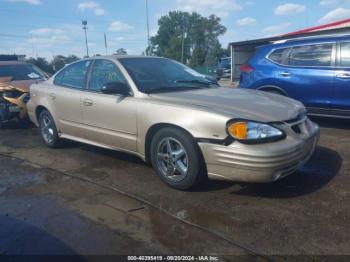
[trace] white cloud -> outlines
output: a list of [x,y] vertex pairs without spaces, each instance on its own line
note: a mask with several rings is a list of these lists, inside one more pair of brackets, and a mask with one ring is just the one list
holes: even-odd
[[97,3],[93,1],[89,1],[80,3],[79,2],[78,9],[84,11],[89,9],[94,10],[96,16],[101,16],[105,14],[105,10]]
[[320,3],[320,5],[328,5],[337,3],[337,0],[321,0]]
[[288,3],[281,5],[275,8],[275,14],[280,16],[293,14],[300,13],[304,12],[306,8],[306,6],[292,3]]
[[327,23],[332,22],[343,19],[348,18],[350,17],[350,9],[340,8],[338,8],[331,11],[324,16],[318,21],[321,23]]
[[213,14],[224,17],[228,16],[231,12],[240,10],[243,8],[235,1],[237,0],[177,0],[177,9],[180,10],[190,12],[197,12],[203,15],[208,15]]
[[65,30],[54,28],[40,28],[29,31],[31,37],[29,42],[34,44],[39,45],[42,47],[47,47],[51,46],[55,44],[61,44],[66,43],[70,41],[70,38],[65,31]]
[[237,23],[239,26],[243,26],[252,25],[256,23],[256,19],[255,19],[251,17],[246,17],[244,18],[243,18],[237,21]]
[[99,4],[95,2],[91,1],[87,1],[89,2],[85,2],[79,3],[78,8],[82,10],[89,9],[94,9],[99,7]]
[[101,16],[105,14],[105,10],[102,8],[98,8],[95,10],[95,14],[98,16]]
[[134,27],[126,23],[124,23],[120,21],[115,21],[109,26],[108,30],[110,31],[117,32],[122,32],[129,31],[133,29],[134,29]]
[[22,2],[32,5],[38,5],[42,4],[41,0],[6,0],[9,2]]
[[273,34],[277,34],[282,33],[281,31],[289,27],[292,24],[289,22],[281,24],[278,25],[275,25],[267,27],[262,30],[263,33]]

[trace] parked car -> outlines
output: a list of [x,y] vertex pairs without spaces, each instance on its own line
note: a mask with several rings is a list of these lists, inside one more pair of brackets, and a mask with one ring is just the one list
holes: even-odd
[[305,108],[300,102],[273,94],[249,90],[223,88],[212,84],[195,71],[177,62],[165,58],[122,56],[124,57],[112,56],[108,57],[96,57],[76,62],[64,68],[47,81],[32,85],[30,91],[31,97],[28,104],[29,116],[34,123],[39,126],[43,141],[50,147],[54,148],[62,145],[62,139],[68,139],[134,154],[146,161],[150,161],[162,181],[176,189],[187,189],[208,178],[252,182],[266,182],[275,181],[292,173],[306,162],[312,154],[318,140],[319,128],[307,118]]
[[29,99],[29,86],[39,80],[43,80],[47,79],[47,75],[34,65],[19,61],[0,61],[0,129],[5,124],[13,120],[19,120],[23,122],[29,121],[26,105]]
[[216,76],[217,80],[220,80],[222,78],[230,78],[231,76],[231,58],[229,57],[223,57],[225,58],[221,58],[217,67],[215,71],[216,72]]
[[262,90],[290,97],[298,100],[304,103],[308,110],[309,114],[315,115],[350,118],[350,36],[334,36],[332,37],[312,37],[301,39],[293,39],[272,44],[260,47],[252,58],[246,64],[241,67],[240,87],[245,88]]

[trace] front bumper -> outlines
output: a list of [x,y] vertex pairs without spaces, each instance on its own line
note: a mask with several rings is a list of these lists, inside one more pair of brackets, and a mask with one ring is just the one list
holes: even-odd
[[[284,123],[282,126],[287,135],[286,139],[277,142],[254,145],[249,145],[243,144],[237,141],[228,146],[208,143],[198,143],[201,149],[207,166],[208,177],[212,179],[230,180],[235,181],[260,183],[267,182],[273,182],[295,172],[295,171],[306,163],[312,155],[317,145],[319,137],[319,127],[307,118],[300,122],[291,124]],[[297,133],[291,128],[297,125],[301,127],[301,131]]]
[[26,103],[27,103],[29,99],[29,95],[28,93],[24,93],[17,95],[19,96],[11,97],[5,96],[1,91],[0,94],[0,121],[2,122],[6,122],[10,121],[14,119],[23,120],[28,118]]

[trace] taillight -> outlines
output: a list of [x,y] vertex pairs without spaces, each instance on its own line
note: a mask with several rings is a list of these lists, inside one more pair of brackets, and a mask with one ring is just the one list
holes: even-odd
[[240,68],[240,71],[244,73],[249,73],[253,71],[254,71],[254,69],[251,65],[247,64],[244,64],[246,65],[242,65]]

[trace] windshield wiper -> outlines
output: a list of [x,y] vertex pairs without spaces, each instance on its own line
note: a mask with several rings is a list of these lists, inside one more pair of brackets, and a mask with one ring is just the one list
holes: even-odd
[[163,86],[161,87],[155,88],[153,89],[145,90],[145,93],[149,94],[153,93],[168,92],[177,92],[187,90],[195,89],[199,89],[199,87],[187,86],[179,86],[173,87],[167,86]]
[[209,81],[203,80],[194,79],[190,80],[185,80],[185,79],[183,80],[176,80],[175,83],[190,83],[203,84],[207,86],[211,86],[213,84]]

